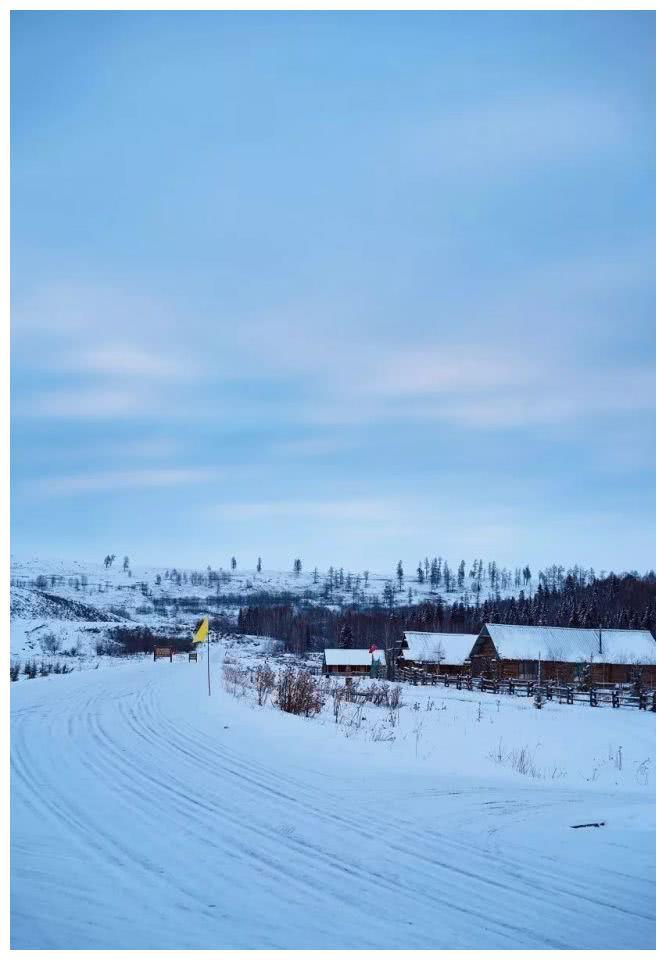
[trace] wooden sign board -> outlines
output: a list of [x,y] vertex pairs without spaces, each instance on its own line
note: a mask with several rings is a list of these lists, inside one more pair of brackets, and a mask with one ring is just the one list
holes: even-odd
[[190,662],[192,661],[197,662],[198,658],[197,652],[189,652],[188,655],[188,661]]
[[173,656],[173,649],[170,647],[154,646],[154,662],[159,658],[169,657],[171,663],[172,662]]

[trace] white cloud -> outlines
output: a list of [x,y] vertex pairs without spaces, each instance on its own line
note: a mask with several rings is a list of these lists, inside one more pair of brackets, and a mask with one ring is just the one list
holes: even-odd
[[470,186],[472,177],[482,173],[485,181],[507,175],[521,175],[525,168],[540,164],[548,167],[587,155],[596,156],[600,150],[607,150],[629,142],[631,119],[628,105],[572,90],[553,93],[548,91],[498,95],[481,107],[461,108],[426,118],[400,131],[400,144],[398,151],[411,175],[418,171],[464,174],[466,185]]
[[389,519],[397,509],[396,503],[390,500],[373,498],[322,500],[279,500],[220,504],[211,509],[215,516],[238,520],[271,518],[325,520],[381,523]]
[[138,392],[130,386],[88,386],[83,385],[38,391],[16,406],[15,413],[38,417],[76,419],[105,419],[121,418],[146,412],[151,408],[144,393]]
[[77,350],[67,351],[53,359],[58,368],[71,369],[79,372],[105,375],[111,377],[117,377],[156,380],[190,380],[202,376],[204,371],[203,366],[186,363],[174,353],[169,354],[162,348],[155,346],[148,347],[130,343],[125,340],[121,342],[110,342],[97,346],[91,346]]
[[463,345],[447,345],[433,344],[419,347],[409,346],[384,351],[381,359],[359,384],[360,389],[371,394],[399,397],[462,394],[485,394],[498,388],[515,387],[533,381],[536,376],[534,369],[522,354],[512,353],[501,347],[494,351],[481,350],[475,343]]
[[151,488],[172,487],[209,482],[220,477],[220,471],[212,468],[150,468],[147,469],[76,474],[41,478],[26,485],[30,492],[47,497],[59,497],[119,490],[133,490]]
[[196,324],[180,322],[176,314],[150,298],[97,287],[72,285],[46,286],[14,307],[12,313],[12,370],[21,374],[15,378],[13,414],[66,419],[109,419],[133,416],[156,416],[163,412],[183,411],[193,396],[191,391],[181,393],[178,404],[173,404],[174,391],[195,380],[204,381],[208,375],[208,353],[198,347]]

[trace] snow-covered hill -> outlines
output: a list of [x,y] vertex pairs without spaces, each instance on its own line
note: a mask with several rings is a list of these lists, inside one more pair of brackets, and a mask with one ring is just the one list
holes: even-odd
[[[336,572],[338,584],[324,595],[327,571],[304,572],[211,569],[197,570],[179,568],[130,566],[126,571],[117,557],[112,564],[31,558],[26,559],[11,558],[11,655],[16,658],[41,654],[40,637],[55,633],[61,649],[77,649],[83,659],[91,657],[100,636],[112,624],[120,622],[185,632],[200,613],[221,611],[233,619],[241,606],[264,594],[336,606],[353,603],[385,602],[387,584],[395,591],[393,602],[397,604],[417,603],[426,600],[450,603],[460,599],[469,600],[468,590],[446,592],[441,585],[435,588],[412,575],[406,575],[400,590],[395,577],[368,572],[367,581],[364,573]],[[480,593],[481,600],[490,594],[490,584],[484,580]]]

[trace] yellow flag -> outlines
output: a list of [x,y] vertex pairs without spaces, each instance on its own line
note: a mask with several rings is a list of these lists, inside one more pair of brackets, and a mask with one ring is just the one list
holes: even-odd
[[208,636],[208,630],[209,624],[208,617],[203,617],[197,624],[193,633],[193,642],[198,643],[206,641]]

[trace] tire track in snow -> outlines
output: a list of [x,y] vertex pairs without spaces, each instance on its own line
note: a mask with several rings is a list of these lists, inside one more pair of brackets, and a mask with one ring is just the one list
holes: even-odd
[[[345,782],[344,790],[271,757],[267,742],[245,751],[225,741],[233,735],[207,727],[186,696],[194,678],[183,671],[149,670],[144,663],[58,688],[58,698],[19,706],[12,714],[12,805],[23,810],[13,831],[13,945],[182,946],[399,947],[576,946],[577,929],[570,923],[585,902],[588,946],[619,909],[606,892],[627,892],[627,882],[610,870],[602,892],[594,898],[575,865],[511,851],[491,850],[471,829],[438,831],[409,817],[411,800],[404,792],[381,822],[380,836],[368,819],[370,786]],[[479,814],[478,791],[443,791],[443,808],[470,825]],[[502,800],[492,815],[539,816],[550,802],[542,798],[509,805]],[[636,897],[623,908],[636,929],[650,930],[650,915],[635,909]],[[534,914],[555,900],[555,920],[546,929]],[[114,920],[126,919],[123,937],[99,916],[110,904]],[[27,899],[33,891],[42,918],[30,927]],[[243,898],[255,897],[262,907],[260,920]]]

